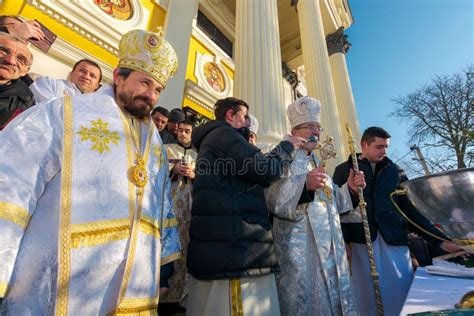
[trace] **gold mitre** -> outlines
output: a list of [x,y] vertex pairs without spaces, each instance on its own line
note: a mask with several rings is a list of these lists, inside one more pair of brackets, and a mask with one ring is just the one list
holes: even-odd
[[119,44],[119,53],[120,59],[118,64],[118,68],[124,67],[143,72],[151,76],[165,87],[170,78],[176,73],[178,66],[178,59],[175,51],[171,45],[164,39],[161,27],[159,27],[157,33],[143,30],[132,30],[123,35]]

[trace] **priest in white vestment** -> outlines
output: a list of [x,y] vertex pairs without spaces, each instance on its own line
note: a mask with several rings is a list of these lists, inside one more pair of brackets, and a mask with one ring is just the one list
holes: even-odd
[[0,314],[17,315],[62,315],[155,314],[158,303],[160,266],[179,257],[179,243],[175,217],[172,211],[170,185],[166,152],[149,114],[170,77],[177,71],[177,58],[173,48],[159,34],[135,29],[125,34],[120,42],[120,61],[114,72],[114,87],[108,86],[103,92],[55,99],[32,108],[16,118],[0,135],[0,191],[0,296],[3,300],[0,309]]
[[178,125],[177,144],[165,144],[168,156],[171,182],[171,187],[173,206],[173,210],[177,219],[182,257],[174,262],[174,271],[172,276],[169,280],[169,290],[162,296],[161,303],[178,303],[182,307],[186,308],[186,303],[188,291],[188,277],[186,265],[186,260],[187,248],[189,241],[189,233],[191,217],[192,191],[192,187],[195,176],[195,168],[197,155],[196,151],[192,149],[191,137],[194,123],[186,119],[180,122]]
[[92,60],[86,59],[81,59],[74,65],[72,70],[68,76],[68,80],[58,79],[45,76],[42,76],[36,79],[29,87],[33,94],[37,103],[48,101],[56,97],[62,97],[66,95],[71,96],[95,92],[99,89],[102,78],[102,72],[100,66]]
[[280,270],[276,275],[281,314],[285,316],[310,315],[357,315],[358,313],[350,277],[350,273],[339,221],[339,213],[353,209],[348,186],[355,190],[360,186],[365,186],[363,174],[350,174],[347,186],[339,187],[333,185],[331,178],[326,174],[314,152],[321,132],[320,117],[321,106],[319,101],[309,97],[301,97],[288,106],[287,112],[292,130],[290,135],[309,140],[297,150],[295,158],[281,180],[274,183],[266,192],[267,204],[270,212],[274,214],[273,232]]

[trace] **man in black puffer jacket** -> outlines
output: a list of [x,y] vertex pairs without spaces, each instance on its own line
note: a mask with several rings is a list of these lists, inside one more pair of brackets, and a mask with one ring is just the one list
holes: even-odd
[[[390,134],[380,127],[370,127],[364,131],[361,141],[362,154],[358,155],[358,166],[365,176],[366,186],[363,191],[370,231],[377,271],[379,275],[382,298],[385,315],[399,315],[410,286],[413,276],[413,272],[408,247],[408,237],[407,224],[390,199],[390,194],[397,189],[402,182],[408,180],[402,169],[385,156],[390,142]],[[362,222],[345,222],[344,216],[341,216],[341,225],[345,241],[352,247],[348,250],[348,255],[352,252],[351,269],[357,303],[360,315],[376,315],[375,299],[374,295],[363,226]],[[424,216],[415,209],[406,196],[395,196],[394,198],[410,219],[418,225],[436,235],[444,237]],[[334,184],[343,185],[346,181],[350,170],[353,166],[351,157],[348,161],[336,167],[333,178]],[[447,251],[455,251],[460,248],[450,242],[441,242],[440,247]],[[352,197],[354,207],[358,205],[358,199],[353,192]],[[431,239],[429,235],[423,235]]]
[[216,121],[211,121],[193,131],[192,142],[198,153],[196,165],[196,176],[193,186],[193,200],[190,239],[187,256],[188,271],[191,275],[187,311],[187,315],[230,315],[231,306],[252,313],[258,311],[260,315],[274,315],[279,313],[279,308],[275,281],[273,273],[278,270],[270,222],[263,190],[280,177],[284,164],[291,164],[291,155],[300,141],[295,137],[289,137],[287,141],[283,141],[269,154],[263,155],[259,149],[248,142],[249,127],[248,106],[244,101],[234,98],[219,99],[215,106]]

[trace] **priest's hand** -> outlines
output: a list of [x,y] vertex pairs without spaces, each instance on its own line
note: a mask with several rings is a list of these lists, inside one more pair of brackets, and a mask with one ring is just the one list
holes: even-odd
[[283,139],[285,141],[291,142],[295,149],[300,148],[306,140],[300,137],[289,135],[285,135]]
[[173,167],[172,170],[173,173],[178,175],[182,175],[182,166],[181,162],[176,163]]
[[327,179],[327,174],[323,173],[322,173],[317,169],[313,169],[312,171],[308,172],[306,182],[307,189],[310,191],[315,191],[315,190],[324,188],[326,179]]
[[362,171],[358,171],[356,172],[352,169],[350,169],[350,173],[347,182],[348,186],[353,193],[357,193],[358,188],[364,189],[366,185],[364,173]]

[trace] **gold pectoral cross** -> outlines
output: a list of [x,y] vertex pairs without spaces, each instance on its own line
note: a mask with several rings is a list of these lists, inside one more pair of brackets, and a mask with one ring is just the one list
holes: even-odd
[[137,153],[136,156],[136,164],[130,168],[129,172],[129,176],[130,180],[137,188],[138,192],[142,192],[144,187],[146,186],[148,179],[147,171],[145,166],[145,162],[141,155],[142,154]]

